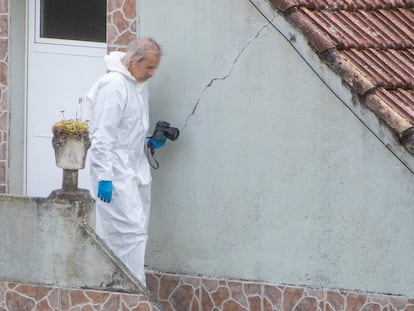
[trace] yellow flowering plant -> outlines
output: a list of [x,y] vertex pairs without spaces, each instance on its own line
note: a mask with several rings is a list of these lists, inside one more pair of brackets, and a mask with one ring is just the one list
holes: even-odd
[[[62,138],[69,137],[77,137],[79,138],[89,134],[89,126],[88,122],[78,118],[65,120],[64,111],[61,111],[62,115],[62,121],[57,122],[53,125],[52,130],[54,136],[58,136]],[[82,104],[82,99],[79,99],[79,104]]]
[[63,120],[58,122],[54,124],[52,128],[53,134],[61,137],[78,136],[80,137],[89,134],[89,126],[87,121],[83,121],[78,119],[72,119],[68,120]]

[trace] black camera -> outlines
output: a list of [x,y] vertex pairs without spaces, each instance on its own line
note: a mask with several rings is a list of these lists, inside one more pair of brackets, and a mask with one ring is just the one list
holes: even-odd
[[[147,152],[151,152],[152,158],[155,164],[152,163],[149,157],[148,158],[150,162],[151,167],[155,169],[159,169],[159,162],[155,159],[154,154],[154,149],[163,146],[165,142],[165,137],[173,141],[177,139],[179,135],[179,128],[171,127],[169,123],[165,121],[157,121],[153,134],[147,143],[147,148],[148,146]],[[157,146],[159,141],[162,144],[157,147]]]
[[155,128],[153,133],[152,138],[158,141],[162,141],[164,136],[173,141],[174,141],[178,138],[179,134],[179,129],[174,127],[171,127],[169,122],[163,121],[158,121]]

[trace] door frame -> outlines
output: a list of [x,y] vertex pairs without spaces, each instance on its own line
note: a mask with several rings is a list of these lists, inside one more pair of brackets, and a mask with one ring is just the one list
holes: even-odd
[[7,193],[15,195],[24,195],[26,192],[26,104],[26,96],[27,52],[27,33],[28,29],[27,18],[27,0],[14,0],[9,2],[10,25],[9,26],[9,55],[9,122],[8,153],[7,182]]

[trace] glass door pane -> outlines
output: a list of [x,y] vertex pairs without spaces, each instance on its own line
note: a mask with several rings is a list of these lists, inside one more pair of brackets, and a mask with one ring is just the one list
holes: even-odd
[[106,0],[41,0],[40,29],[40,37],[45,38],[73,40],[99,42],[106,42]]

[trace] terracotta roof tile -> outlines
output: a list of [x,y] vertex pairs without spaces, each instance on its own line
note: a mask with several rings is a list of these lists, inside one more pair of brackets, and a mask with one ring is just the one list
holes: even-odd
[[[275,7],[279,10],[308,38],[309,42],[321,58],[325,62],[348,84],[351,90],[358,94],[363,102],[401,136],[409,133],[414,135],[414,131],[406,131],[414,125],[414,26],[414,0],[271,0]],[[414,154],[414,137],[407,140],[413,144],[408,150]]]
[[310,32],[314,31],[323,32],[330,41],[338,49],[345,49],[356,48],[360,49],[367,48],[385,49],[390,48],[397,49],[414,48],[414,34],[413,29],[407,21],[414,21],[414,9],[381,10],[371,11],[358,10],[354,11],[338,10],[334,11],[320,10],[311,10],[305,7],[302,7],[287,16],[292,20],[292,16],[295,16],[294,23],[298,22],[298,26],[305,23],[312,26],[307,30]]
[[285,12],[289,9],[293,7],[297,7],[298,5],[298,1],[294,0],[273,0],[272,2],[280,11]]
[[381,119],[397,132],[402,134],[405,131],[410,128],[412,128],[410,120],[407,119],[406,114],[402,111],[393,109],[394,107],[387,102],[377,93],[368,94],[365,99],[365,104]]
[[[412,90],[401,89],[391,90],[387,90],[383,88],[379,88],[375,94],[381,101],[389,103],[393,108],[396,111],[402,116],[410,119],[409,121],[414,123],[414,108],[412,104],[414,101],[414,91]],[[398,103],[398,105],[395,104]]]
[[363,50],[351,49],[342,51],[343,57],[351,62],[377,87],[382,87],[390,89],[402,88],[409,89],[414,88],[414,67],[412,67],[412,62],[414,59],[414,50],[381,50],[367,49]]
[[352,11],[360,9],[365,10],[391,9],[402,8],[410,8],[414,7],[414,0],[272,0],[273,4],[281,11],[284,12],[289,9],[296,7],[302,6],[314,10],[328,10],[332,11],[337,10],[345,10]]
[[294,12],[288,16],[289,20],[302,30],[305,35],[310,41],[313,46],[317,49],[317,51],[321,53],[325,51],[336,47],[335,43],[330,37],[328,33],[321,27],[313,22],[311,18],[308,18],[299,12]]
[[331,52],[325,58],[334,71],[338,73],[357,94],[363,95],[369,92],[375,88],[375,84],[366,76],[363,73],[349,58],[344,57],[344,55],[340,53],[336,52]]

